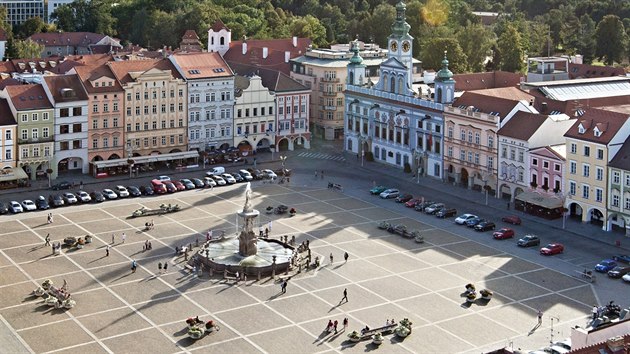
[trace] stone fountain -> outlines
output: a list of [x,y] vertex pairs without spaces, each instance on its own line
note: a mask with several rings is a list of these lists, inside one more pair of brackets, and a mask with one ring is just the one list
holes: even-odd
[[248,182],[245,189],[245,202],[242,210],[237,211],[237,215],[242,219],[242,226],[238,234],[223,239],[207,241],[199,251],[191,258],[191,262],[200,262],[215,271],[221,272],[226,270],[233,273],[237,271],[242,274],[259,275],[265,275],[275,272],[283,272],[288,268],[294,253],[293,247],[273,238],[265,239],[259,239],[254,231],[255,220],[259,215],[259,211],[252,208],[252,192],[250,183]]

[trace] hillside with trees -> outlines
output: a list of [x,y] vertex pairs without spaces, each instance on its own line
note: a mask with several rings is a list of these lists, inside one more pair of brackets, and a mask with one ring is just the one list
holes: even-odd
[[[522,70],[522,59],[525,55],[532,56],[562,54],[582,54],[586,63],[599,62],[609,64],[625,62],[628,56],[630,23],[630,0],[407,0],[407,21],[411,26],[411,35],[415,38],[414,55],[423,61],[425,68],[438,68],[444,50],[448,50],[451,64],[456,73],[495,69],[514,71]],[[365,41],[372,41],[385,46],[395,14],[397,0],[111,0],[78,0],[71,4],[59,7],[53,15],[57,25],[49,26],[41,21],[31,20],[13,31],[16,38],[24,38],[35,32],[53,30],[98,32],[119,38],[125,42],[156,49],[166,46],[177,47],[185,30],[194,29],[206,44],[207,29],[219,18],[232,30],[232,39],[251,38],[263,39],[288,37],[292,35],[311,38],[315,46],[321,47],[336,43],[346,43],[355,38]],[[484,25],[472,11],[496,12],[500,14],[492,25]],[[489,54],[493,59],[486,64]]]

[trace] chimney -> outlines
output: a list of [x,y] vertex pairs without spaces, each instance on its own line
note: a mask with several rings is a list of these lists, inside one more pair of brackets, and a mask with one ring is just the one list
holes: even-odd
[[261,48],[263,49],[262,53],[263,59],[266,59],[268,56],[268,48],[266,47]]
[[547,102],[543,102],[541,108],[541,113],[546,113],[547,109]]
[[292,39],[292,41],[293,47],[297,47],[298,39],[298,37],[297,36],[293,36]]
[[285,63],[288,63],[290,59],[290,53],[289,51],[285,51]]
[[529,106],[533,106],[534,104],[534,98],[531,98],[529,104]]
[[248,43],[244,42],[242,44],[242,53],[243,55],[247,54],[247,44]]

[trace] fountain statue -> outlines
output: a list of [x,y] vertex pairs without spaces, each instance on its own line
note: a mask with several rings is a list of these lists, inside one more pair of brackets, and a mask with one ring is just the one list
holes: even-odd
[[239,236],[239,254],[244,257],[252,256],[257,254],[257,237],[253,229],[254,227],[254,219],[259,215],[258,211],[253,209],[251,201],[252,195],[251,184],[248,182],[246,186],[245,195],[245,203],[242,211],[237,214],[243,218],[243,227]]

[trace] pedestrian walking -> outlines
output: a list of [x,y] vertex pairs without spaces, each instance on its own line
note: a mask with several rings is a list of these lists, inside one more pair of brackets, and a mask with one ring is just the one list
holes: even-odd
[[110,250],[110,246],[108,244],[106,247],[106,257],[110,256],[109,255]]
[[333,255],[331,251],[329,258],[330,258],[330,263],[333,264]]
[[123,232],[121,236],[122,238],[122,243],[125,243],[126,238],[126,234]]
[[51,212],[50,215],[50,223],[53,223],[54,222],[53,218],[53,214]]
[[347,303],[348,301],[347,292],[347,288],[345,288],[343,292],[343,296],[341,300],[340,299],[340,303],[344,301],[344,299]]
[[324,178],[324,170],[321,170],[321,172],[320,176],[323,181]]
[[265,238],[268,238],[269,234],[269,228],[265,228]]
[[45,246],[50,246],[50,234],[48,233],[45,238]]
[[597,319],[599,310],[597,306],[595,305],[594,304],[592,311],[592,320],[593,320]]
[[333,323],[332,320],[329,320],[326,328],[326,332],[330,333],[331,332],[333,327]]
[[538,317],[538,325],[541,325],[542,323],[543,312],[540,310],[538,310],[537,319]]
[[337,328],[338,326],[338,322],[336,319],[333,324],[334,329],[334,333],[337,334],[338,332]]
[[166,261],[164,264],[163,271],[164,269],[164,273],[165,273],[167,272],[168,264]]
[[115,235],[116,234],[112,233],[111,242],[111,244],[114,244],[115,242]]
[[510,210],[510,203],[508,200],[507,205],[507,210]]
[[158,266],[159,274],[163,273],[162,272],[162,263],[160,262],[159,261]]
[[343,326],[344,332],[348,326],[348,319],[347,317],[343,319]]
[[132,264],[131,267],[132,273],[135,273],[137,268],[137,264],[135,260],[132,260]]
[[282,282],[281,289],[282,287],[282,293],[286,293],[286,290],[288,283],[286,279]]
[[83,183],[81,179],[79,187],[81,191],[82,189],[83,191]]
[[346,252],[344,252],[344,260],[346,263],[349,257],[349,254]]

